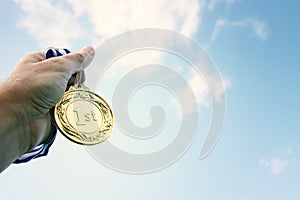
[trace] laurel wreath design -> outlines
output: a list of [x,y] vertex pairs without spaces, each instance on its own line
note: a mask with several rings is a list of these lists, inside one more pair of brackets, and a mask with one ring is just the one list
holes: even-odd
[[[64,95],[62,99],[56,104],[55,109],[55,120],[58,127],[62,134],[72,141],[79,144],[86,145],[92,145],[100,143],[104,141],[108,138],[111,133],[113,127],[114,121],[112,110],[108,104],[103,98],[87,89],[88,88],[79,88],[71,87]],[[77,129],[71,125],[68,119],[67,114],[67,110],[68,106],[79,100],[84,101],[91,103],[96,107],[97,107],[102,117],[101,128],[95,132],[91,133],[86,133]]]

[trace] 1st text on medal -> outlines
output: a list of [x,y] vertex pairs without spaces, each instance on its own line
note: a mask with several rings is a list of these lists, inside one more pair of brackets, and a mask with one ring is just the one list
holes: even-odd
[[82,110],[79,106],[78,108],[74,108],[73,111],[76,117],[74,118],[78,119],[76,121],[76,125],[80,126],[84,126],[88,123],[92,121],[96,122],[99,120],[97,120],[95,112],[92,110],[88,112],[82,112]]

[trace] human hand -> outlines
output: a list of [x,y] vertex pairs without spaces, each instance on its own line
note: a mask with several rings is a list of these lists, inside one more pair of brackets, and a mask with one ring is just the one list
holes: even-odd
[[2,99],[5,99],[10,111],[17,117],[22,127],[23,133],[20,133],[25,141],[29,139],[29,144],[24,143],[25,146],[22,149],[30,150],[48,138],[51,131],[50,110],[62,97],[72,76],[76,73],[84,69],[92,60],[94,56],[94,49],[91,47],[86,47],[77,52],[68,54],[60,57],[56,57],[46,60],[45,57],[44,52],[35,52],[26,55],[21,59],[7,78],[1,85]]

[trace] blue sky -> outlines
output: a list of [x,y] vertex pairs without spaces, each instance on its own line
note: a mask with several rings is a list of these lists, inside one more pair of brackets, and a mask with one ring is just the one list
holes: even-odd
[[[118,172],[99,164],[81,147],[68,141],[59,134],[52,148],[49,156],[24,165],[10,167],[0,175],[1,199],[30,199],[47,194],[46,199],[81,199],[85,197],[89,199],[154,199],[257,200],[299,199],[300,193],[298,188],[300,177],[298,170],[300,166],[299,153],[299,129],[300,96],[298,92],[300,70],[298,66],[300,29],[297,15],[300,7],[300,3],[292,1],[213,0],[201,1],[165,0],[141,5],[136,1],[100,1],[101,4],[86,3],[82,0],[45,2],[24,0],[4,1],[0,9],[1,16],[0,20],[2,40],[0,76],[2,82],[21,56],[28,52],[47,48],[49,46],[67,46],[74,50],[86,45],[96,45],[115,35],[128,30],[148,27],[165,28],[180,32],[190,37],[204,47],[220,72],[226,83],[226,117],[222,135],[213,152],[203,160],[198,159],[202,136],[197,137],[187,152],[176,162],[166,169],[153,173],[141,175],[135,175]],[[143,7],[149,8],[141,11]]]

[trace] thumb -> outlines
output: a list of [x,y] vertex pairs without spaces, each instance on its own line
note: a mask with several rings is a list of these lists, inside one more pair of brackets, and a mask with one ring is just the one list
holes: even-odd
[[87,46],[76,52],[70,53],[63,56],[56,57],[49,59],[45,61],[51,63],[52,67],[52,69],[56,69],[59,71],[63,70],[61,71],[69,72],[69,77],[70,79],[71,75],[83,70],[85,68],[90,64],[94,57],[95,53],[93,47]]
[[54,71],[59,72],[63,72],[68,78],[69,79],[74,74],[80,71],[81,71],[89,65],[93,59],[95,54],[93,47],[87,46],[76,52],[67,54],[67,55],[55,57],[43,61],[43,68]]
[[89,46],[87,46],[83,48],[79,51],[76,53],[79,54],[82,58],[82,67],[81,71],[82,70],[88,66],[92,61],[95,55],[95,51],[93,47]]

